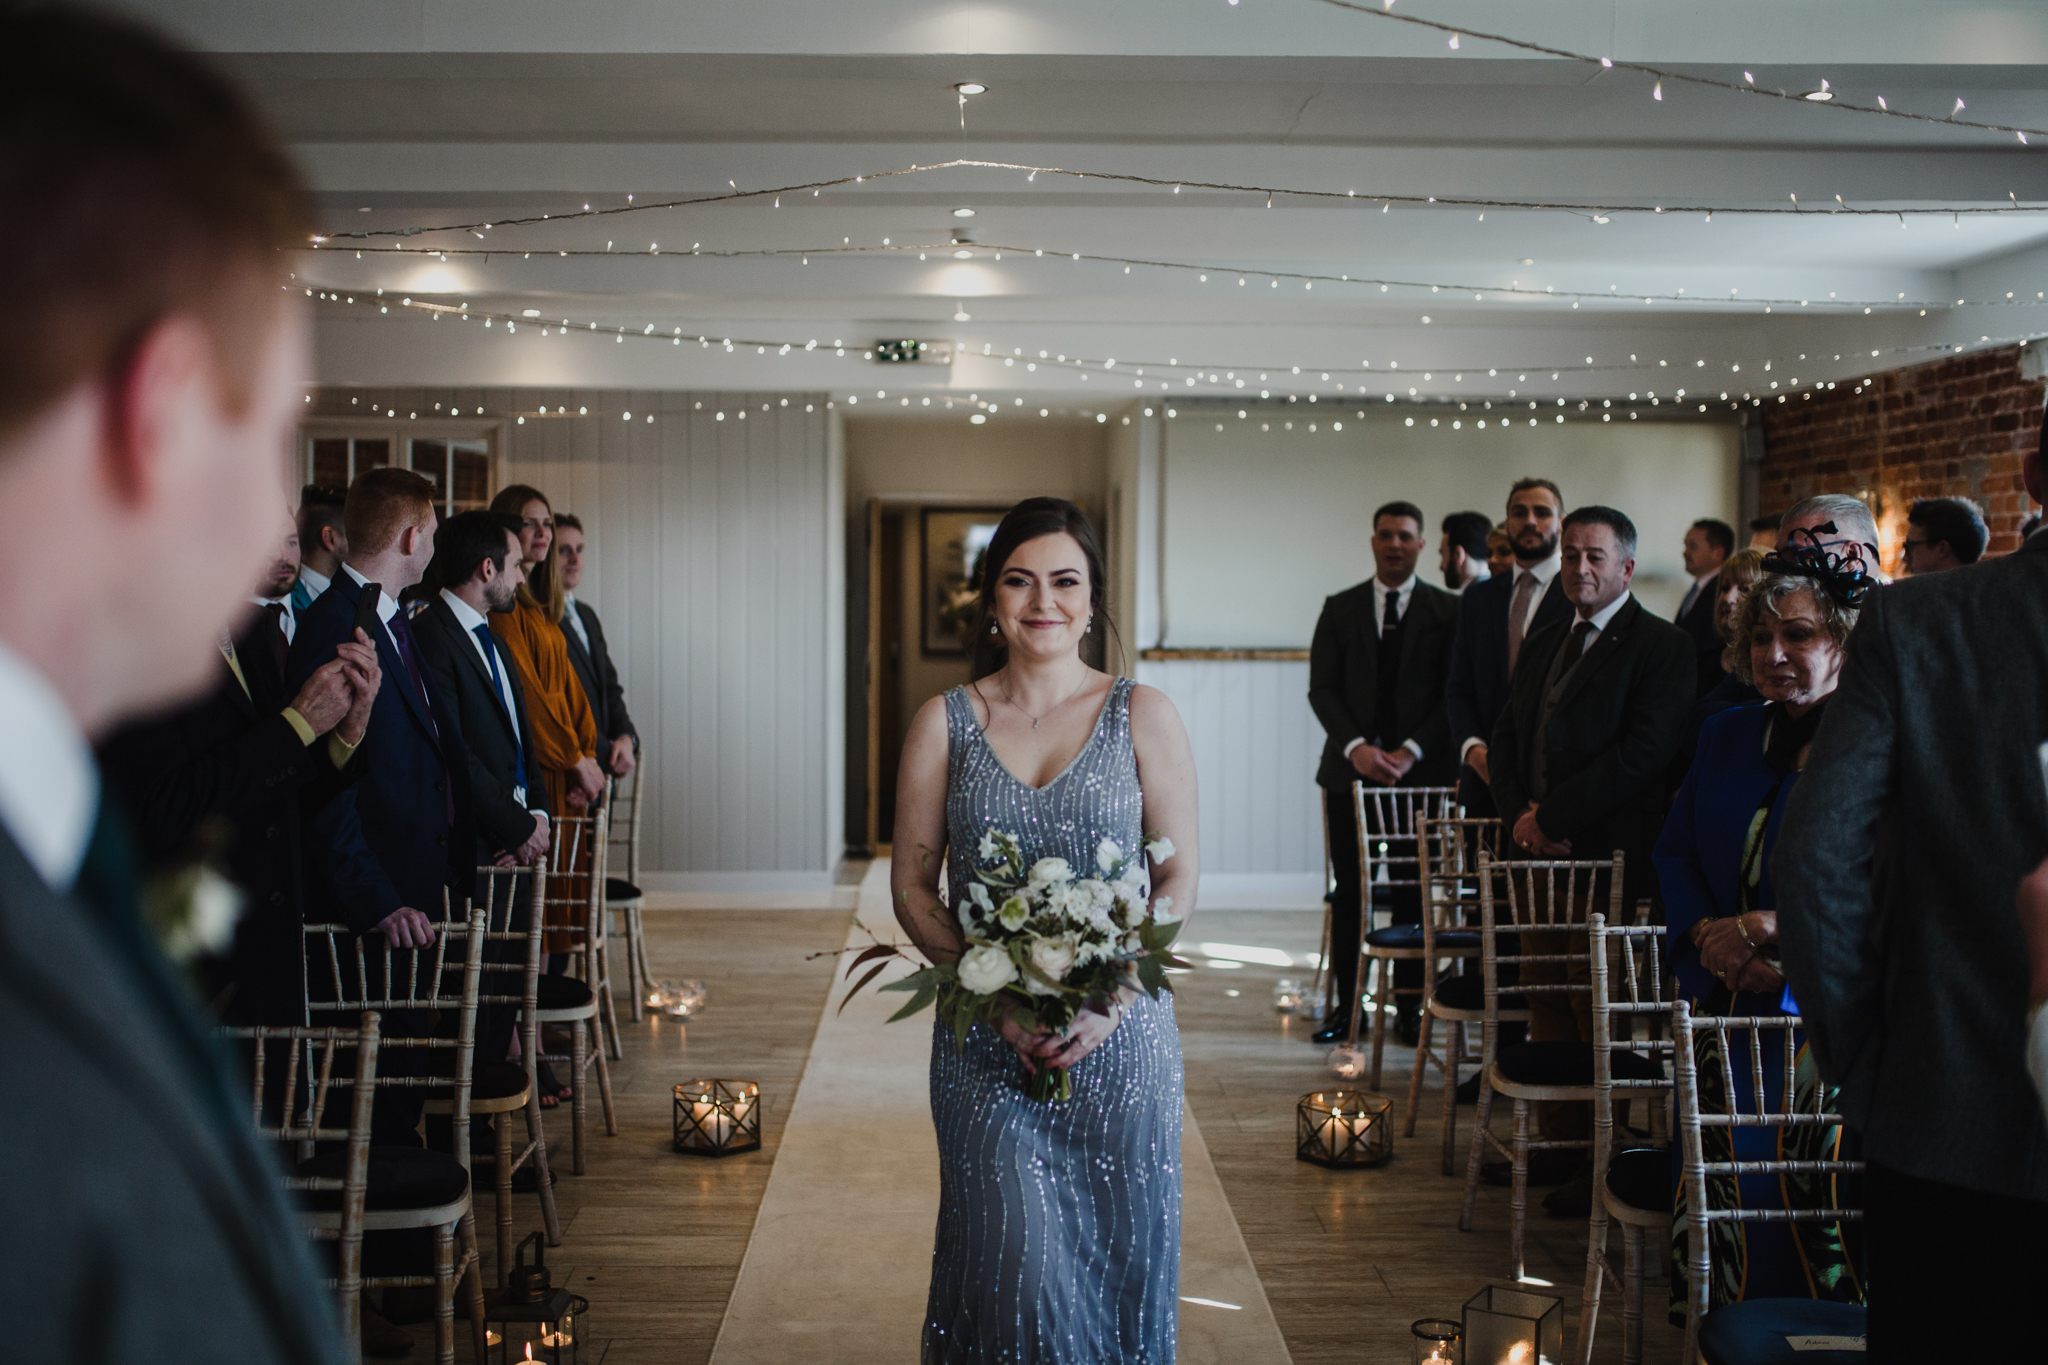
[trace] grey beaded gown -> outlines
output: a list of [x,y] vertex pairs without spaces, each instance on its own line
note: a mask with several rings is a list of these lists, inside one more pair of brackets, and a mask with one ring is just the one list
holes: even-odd
[[[993,1030],[977,1024],[959,1050],[949,1028],[935,1026],[930,1068],[931,1103],[941,1159],[941,1199],[922,1351],[923,1365],[1169,1365],[1175,1359],[1181,1212],[1182,1057],[1170,996],[1139,999],[1106,1041],[1072,1070],[1072,1099],[1044,1104],[1026,1096],[1020,1059]],[[948,692],[949,778],[946,806],[949,885],[955,898],[974,878],[968,858],[990,826],[1018,836],[1027,863],[1055,855],[1089,868],[1104,836],[1131,850],[1141,842],[1141,795],[1130,727],[1130,680],[1117,679],[1081,754],[1044,788],[1030,788],[1005,770],[986,741],[964,687]]]

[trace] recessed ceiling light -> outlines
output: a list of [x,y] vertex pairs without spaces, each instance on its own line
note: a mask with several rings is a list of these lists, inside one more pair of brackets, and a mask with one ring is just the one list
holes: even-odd
[[961,95],[978,95],[986,92],[989,87],[979,82],[970,81],[955,84],[953,88]]
[[976,211],[971,208],[963,207],[952,210],[952,216],[959,219],[966,219],[976,217]]
[[964,260],[972,258],[973,254],[971,250],[963,249],[955,251],[953,254],[956,259]]

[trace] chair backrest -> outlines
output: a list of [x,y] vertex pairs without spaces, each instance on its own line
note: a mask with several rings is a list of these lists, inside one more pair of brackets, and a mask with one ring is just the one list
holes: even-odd
[[1351,788],[1358,839],[1362,892],[1369,897],[1374,886],[1421,886],[1422,878],[1417,841],[1423,822],[1461,815],[1456,787],[1385,787],[1354,781]]
[[1423,918],[1426,939],[1432,939],[1437,929],[1462,927],[1479,919],[1478,857],[1483,853],[1498,861],[1504,825],[1496,818],[1451,815],[1425,818],[1419,823],[1418,847],[1425,906],[1433,912]]
[[[1669,1019],[1673,982],[1662,959],[1664,927],[1656,925],[1612,925],[1604,914],[1594,913],[1588,921],[1594,1063],[1594,1190],[1603,1190],[1613,1154],[1614,1101],[1617,1092],[1663,1092],[1673,1088],[1664,1064],[1675,1049],[1663,1026]],[[1614,1075],[1614,1053],[1627,1052],[1653,1062],[1663,1078]]]
[[[1835,1222],[1861,1220],[1862,1210],[1842,1206],[1839,1176],[1863,1171],[1866,1163],[1822,1157],[1707,1161],[1704,1133],[1715,1128],[1733,1131],[1746,1127],[1778,1130],[1780,1150],[1800,1132],[1810,1133],[1821,1150],[1839,1150],[1839,1143],[1822,1146],[1828,1128],[1839,1128],[1842,1117],[1827,1106],[1828,1092],[1807,1060],[1805,1069],[1812,1084],[1801,1084],[1799,1016],[1694,1016],[1687,1000],[1671,1006],[1677,1077],[1677,1108],[1689,1226],[1688,1267],[1689,1307],[1683,1361],[1697,1360],[1700,1325],[1709,1309],[1711,1262],[1710,1228],[1724,1222]],[[1784,1176],[1823,1177],[1809,1185],[1816,1203],[1800,1207],[1743,1207],[1740,1198],[1728,1198],[1740,1176],[1779,1175],[1781,1188],[1789,1189]],[[1718,1079],[1717,1112],[1704,1112],[1698,1043],[1711,1038],[1725,1073]],[[1746,1097],[1731,1073],[1740,1065],[1750,1081]],[[1775,1104],[1768,1099],[1767,1073],[1779,1080]]]
[[565,816],[554,823],[544,879],[534,887],[546,911],[546,928],[551,935],[565,936],[571,951],[586,957],[586,968],[594,972],[594,957],[603,945],[602,916],[608,861],[608,815],[601,807],[587,816]]
[[[1481,910],[1480,931],[1486,1030],[1491,1038],[1498,1024],[1501,966],[1590,961],[1589,951],[1535,952],[1519,936],[1536,932],[1582,935],[1588,932],[1590,915],[1601,914],[1611,923],[1619,920],[1623,886],[1624,854],[1617,850],[1610,860],[1561,860],[1503,861],[1482,849],[1476,856]],[[1565,981],[1538,984],[1519,980],[1508,989],[1517,994],[1590,992],[1592,986]]]
[[485,942],[479,993],[479,1004],[508,1005],[531,1010],[542,965],[542,917],[535,909],[545,903],[548,874],[545,865],[527,866],[480,865],[475,871],[476,891],[469,904],[471,912],[483,915],[482,936]]
[[[486,917],[475,910],[464,921],[451,918],[435,923],[434,942],[418,949],[395,948],[377,931],[359,935],[340,923],[305,924],[308,1009],[313,1016],[373,1010],[385,1015],[380,1049],[387,1055],[395,1049],[452,1053],[451,1059],[418,1067],[398,1065],[390,1055],[374,1085],[448,1091],[452,1097],[457,1158],[469,1168],[468,1124]],[[430,1013],[454,1014],[455,1026],[452,1036],[445,1027],[417,1033],[397,1021]]]
[[608,816],[608,838],[612,873],[637,886],[641,872],[640,853],[641,806],[647,768],[645,755],[637,759],[633,769],[627,776],[610,778],[608,785],[609,793],[605,806]]
[[[339,1293],[350,1353],[359,1347],[362,1239],[364,1230],[373,1105],[380,1040],[380,1015],[375,1011],[363,1011],[357,1027],[241,1027],[222,1029],[223,1035],[252,1044],[252,1119],[258,1132],[291,1152],[291,1159],[302,1160],[313,1155],[316,1143],[345,1143],[347,1156],[342,1177],[287,1176],[283,1182],[287,1189],[340,1194],[340,1218],[335,1226],[314,1225],[307,1230],[314,1239],[337,1241],[336,1274],[329,1282]],[[350,1089],[346,1127],[335,1128],[328,1121],[331,1112],[343,1106],[332,1102],[335,1090]],[[336,1076],[336,1062],[348,1051],[355,1055],[351,1076]],[[265,1093],[272,1078],[281,1080],[282,1098]]]

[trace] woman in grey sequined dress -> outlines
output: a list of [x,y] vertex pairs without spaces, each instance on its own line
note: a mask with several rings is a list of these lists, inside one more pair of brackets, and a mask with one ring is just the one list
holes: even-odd
[[[947,1027],[934,1027],[930,1099],[941,1160],[941,1201],[922,1351],[924,1365],[1171,1365],[1176,1349],[1181,1192],[1182,1061],[1170,994],[1155,1001],[1133,984],[1103,1013],[1084,1012],[1065,1033],[1030,1033],[1008,1019],[999,1031],[977,1024],[960,1050]],[[1060,856],[1089,869],[1104,837],[1131,851],[1148,835],[1170,838],[1176,854],[1153,869],[1153,897],[1184,917],[1191,910],[1197,875],[1195,769],[1183,726],[1164,694],[1088,668],[1079,651],[1088,630],[1104,628],[1102,557],[1083,513],[1060,499],[1030,499],[1007,515],[985,554],[976,638],[999,646],[1000,668],[923,706],[907,735],[899,780],[892,887],[899,921],[932,961],[956,961],[964,946],[954,905],[940,895],[941,865],[954,898],[973,880],[969,859],[991,826],[1018,836],[1027,862]],[[1070,1068],[1072,1099],[1047,1103],[1028,1098],[1023,1085],[1031,1069]]]

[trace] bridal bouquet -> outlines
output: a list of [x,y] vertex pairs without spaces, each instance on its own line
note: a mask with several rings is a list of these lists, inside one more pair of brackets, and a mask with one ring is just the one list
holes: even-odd
[[[962,1044],[974,1023],[995,1024],[1007,1012],[1026,1030],[1064,1031],[1086,1010],[1107,1014],[1117,988],[1133,981],[1154,997],[1167,988],[1166,968],[1187,966],[1170,952],[1179,928],[1169,897],[1151,899],[1147,855],[1157,865],[1174,855],[1170,840],[1149,836],[1141,849],[1126,851],[1107,837],[1095,849],[1096,876],[1080,877],[1065,858],[1043,858],[1026,867],[1017,837],[991,827],[977,845],[973,881],[957,896],[956,913],[968,947],[958,962],[925,967],[880,989],[912,993],[912,998],[889,1022],[903,1019],[932,1004]],[[1041,1068],[1031,1076],[1028,1092],[1041,1101],[1072,1096],[1068,1070]],[[869,948],[852,964],[902,954],[890,945]],[[872,981],[886,963],[878,963],[854,989]]]

